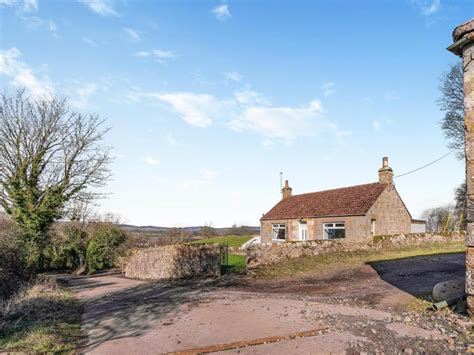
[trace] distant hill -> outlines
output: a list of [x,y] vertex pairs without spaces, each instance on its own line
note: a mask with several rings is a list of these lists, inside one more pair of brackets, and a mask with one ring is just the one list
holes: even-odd
[[[122,224],[121,227],[125,230],[134,233],[142,233],[165,234],[169,231],[177,229],[171,227],[149,226],[137,226],[126,224]],[[238,233],[239,234],[260,234],[260,227],[252,226],[240,226],[236,228],[229,227],[219,228],[212,228],[216,235],[226,235]],[[209,227],[205,226],[190,226],[188,227],[183,227],[179,229],[193,235],[200,235],[203,230],[209,230]]]

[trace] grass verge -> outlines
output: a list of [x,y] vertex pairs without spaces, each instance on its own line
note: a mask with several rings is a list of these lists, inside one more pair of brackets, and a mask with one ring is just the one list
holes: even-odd
[[214,237],[200,240],[194,241],[191,243],[202,244],[211,244],[215,243],[224,244],[228,244],[229,247],[239,247],[252,238],[252,236],[242,236],[231,235],[227,236],[219,237]]
[[37,353],[64,352],[74,351],[76,342],[79,338],[80,332],[80,306],[73,293],[58,285],[56,281],[50,278],[42,278],[33,284],[25,287],[8,300],[0,303],[0,351]]
[[382,250],[377,250],[350,252],[343,252],[324,255],[304,257],[296,259],[291,259],[272,265],[263,266],[255,271],[256,275],[265,277],[314,275],[326,271],[330,268],[332,270],[361,265],[371,262],[398,259],[410,257],[447,253],[457,253],[466,251],[465,242],[451,242],[447,243],[431,243],[416,247],[411,247],[393,248]]

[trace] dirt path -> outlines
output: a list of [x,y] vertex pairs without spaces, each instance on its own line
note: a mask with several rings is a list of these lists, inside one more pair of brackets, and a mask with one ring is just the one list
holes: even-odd
[[[424,351],[432,353],[444,353],[467,349],[462,333],[468,324],[461,318],[426,313],[422,315],[405,312],[406,306],[417,299],[409,293],[421,292],[442,275],[449,278],[458,273],[463,264],[463,255],[431,256],[417,262],[425,264],[428,271],[430,263],[432,272],[421,273],[412,271],[413,260],[400,261],[346,270],[346,274],[332,274],[292,279],[257,280],[241,276],[191,282],[145,282],[125,279],[118,276],[105,276],[89,278],[70,278],[69,283],[84,304],[83,329],[88,338],[81,346],[82,353],[111,354],[185,352],[191,350],[266,354],[271,353],[356,353],[381,349],[385,351]],[[236,349],[236,342],[249,346]]]

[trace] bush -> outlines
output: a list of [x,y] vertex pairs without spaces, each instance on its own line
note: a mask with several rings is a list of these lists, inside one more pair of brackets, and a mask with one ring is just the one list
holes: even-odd
[[22,251],[22,246],[19,240],[19,232],[9,223],[1,223],[0,228],[0,299],[4,299],[7,298],[18,289],[21,284],[29,279],[30,274],[26,266],[25,257],[24,253]]
[[92,226],[91,229],[90,239],[87,248],[87,270],[89,274],[114,266],[115,261],[119,255],[119,247],[125,242],[126,238],[125,233],[120,229],[110,224],[98,224]]
[[89,237],[87,232],[79,227],[74,225],[66,225],[65,227],[58,230],[52,244],[48,249],[48,253],[50,258],[50,266],[52,269],[61,270],[69,269],[76,270],[84,267],[86,260],[86,250]]

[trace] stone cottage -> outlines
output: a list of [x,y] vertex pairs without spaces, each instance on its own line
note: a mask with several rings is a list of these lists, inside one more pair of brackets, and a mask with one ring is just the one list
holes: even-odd
[[424,231],[424,222],[413,220],[409,212],[393,184],[393,171],[388,164],[388,158],[384,156],[382,167],[378,170],[379,182],[297,195],[292,195],[292,189],[286,180],[282,191],[282,200],[261,218],[261,239],[263,243],[272,242],[313,240],[322,239],[336,239],[361,242],[370,240],[372,236],[409,233],[415,228],[419,231]]

